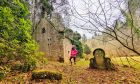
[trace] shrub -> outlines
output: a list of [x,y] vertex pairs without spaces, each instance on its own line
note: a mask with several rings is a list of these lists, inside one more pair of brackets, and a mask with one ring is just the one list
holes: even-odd
[[44,70],[40,70],[42,71],[33,71],[32,74],[32,79],[44,79],[57,80],[61,80],[62,78],[62,74],[57,72],[48,71]]
[[91,51],[88,45],[86,45],[88,44],[84,45],[84,53],[87,55],[91,53]]
[[22,72],[27,72],[31,70],[31,66],[30,65],[25,63],[22,68]]
[[34,69],[36,67],[34,67],[29,64],[25,63],[26,64],[16,64],[11,66],[11,70],[14,70],[23,72],[27,72]]
[[16,70],[20,71],[22,69],[22,65],[20,64],[16,64],[11,66],[11,70]]

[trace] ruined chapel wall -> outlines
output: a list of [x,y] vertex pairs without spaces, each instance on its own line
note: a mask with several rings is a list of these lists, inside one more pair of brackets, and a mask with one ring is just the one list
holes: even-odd
[[67,63],[69,62],[70,55],[71,47],[72,49],[72,44],[70,40],[66,38],[64,38],[63,43],[64,48],[63,46],[64,50],[64,60],[65,58],[64,62]]
[[[46,57],[50,60],[58,60],[61,55],[61,57],[64,56],[63,49],[63,39],[62,35],[57,32],[46,19],[43,18],[43,20],[42,18],[38,25],[34,35],[36,41],[38,42],[40,51],[44,52]],[[44,27],[45,31],[43,33],[43,29]]]

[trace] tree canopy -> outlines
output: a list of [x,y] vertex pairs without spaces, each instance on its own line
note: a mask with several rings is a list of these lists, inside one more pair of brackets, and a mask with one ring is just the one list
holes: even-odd
[[28,17],[29,13],[28,6],[23,2],[25,1],[19,0],[1,0],[0,3],[0,57],[8,58],[8,60],[19,60],[23,62],[34,63],[35,65],[35,58],[34,58],[36,53],[34,52],[37,50],[37,46],[35,42],[32,38],[31,34],[32,24]]

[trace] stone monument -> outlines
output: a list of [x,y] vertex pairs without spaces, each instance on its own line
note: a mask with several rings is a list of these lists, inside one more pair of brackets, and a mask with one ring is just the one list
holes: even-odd
[[115,70],[115,67],[113,63],[112,63],[110,58],[106,57],[105,56],[105,51],[103,49],[99,48],[98,48],[94,50],[93,53],[94,58],[91,58],[90,61],[90,68],[95,69],[104,69],[111,70]]

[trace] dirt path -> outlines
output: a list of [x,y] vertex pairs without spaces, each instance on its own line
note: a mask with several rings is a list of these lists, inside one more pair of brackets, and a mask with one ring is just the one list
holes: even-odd
[[[40,80],[34,81],[36,80],[31,81],[30,79],[31,75],[30,73],[20,73],[13,78],[14,80],[16,76],[17,77],[19,78],[13,82],[11,82],[11,80],[7,78],[5,81],[5,82],[0,82],[0,84],[4,83],[6,84],[18,84],[16,83],[22,84],[140,84],[140,73],[139,71],[132,68],[128,68],[120,67],[118,65],[118,70],[114,71],[99,70],[93,69],[89,69],[88,67],[76,66],[72,66],[68,64],[59,63],[55,62],[49,62],[48,65],[44,66],[42,66],[39,68],[38,68],[39,70],[42,69],[53,71],[57,71],[62,73],[63,75],[63,79],[60,81],[54,81],[44,80]],[[8,83],[5,83],[6,81]],[[9,80],[9,83],[8,82]],[[21,82],[22,80],[22,83]]]

